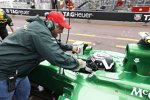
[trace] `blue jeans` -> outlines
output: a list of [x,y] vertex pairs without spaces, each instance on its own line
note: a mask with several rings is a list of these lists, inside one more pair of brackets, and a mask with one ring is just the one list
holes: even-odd
[[14,100],[29,100],[30,90],[31,89],[29,80],[27,76],[26,77],[18,78],[16,80],[16,90],[12,91],[13,92],[8,92],[7,80],[1,80],[0,83],[0,100],[12,100],[12,97],[14,97]]

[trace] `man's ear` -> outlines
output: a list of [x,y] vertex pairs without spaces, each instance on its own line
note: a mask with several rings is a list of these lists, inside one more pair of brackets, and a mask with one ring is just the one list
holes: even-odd
[[53,31],[55,29],[55,25],[53,21],[49,20],[44,21],[46,22],[46,25],[50,31]]

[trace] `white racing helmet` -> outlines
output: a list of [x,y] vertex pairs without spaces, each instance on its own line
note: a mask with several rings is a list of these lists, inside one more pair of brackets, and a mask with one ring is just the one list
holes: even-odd
[[91,69],[92,69],[92,71],[100,70],[111,71],[109,72],[114,72],[114,64],[115,64],[111,55],[108,54],[103,52],[96,52],[89,57],[88,58],[86,62],[86,66]]

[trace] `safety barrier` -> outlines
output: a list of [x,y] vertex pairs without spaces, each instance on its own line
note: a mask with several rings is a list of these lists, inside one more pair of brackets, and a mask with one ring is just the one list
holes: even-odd
[[[83,19],[96,20],[105,20],[118,21],[122,21],[137,22],[150,22],[150,13],[140,13],[138,12],[139,13],[134,12],[136,13],[130,12],[131,13],[125,12],[110,12],[94,11],[80,11],[74,10],[70,11],[66,10],[61,10],[66,18],[70,17],[71,18]],[[50,12],[52,10],[44,10],[28,9],[21,9],[7,8],[3,8],[6,12],[6,13],[15,15],[19,15],[34,16],[38,15],[40,16],[44,16],[45,11],[46,12]]]

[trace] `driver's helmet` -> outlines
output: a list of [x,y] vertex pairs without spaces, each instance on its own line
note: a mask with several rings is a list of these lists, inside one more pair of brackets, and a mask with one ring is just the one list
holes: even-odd
[[113,72],[114,70],[114,64],[115,64],[111,55],[108,54],[103,52],[96,52],[89,57],[88,58],[86,62],[87,65],[86,66],[91,69],[92,69],[92,71],[102,70],[109,71]]

